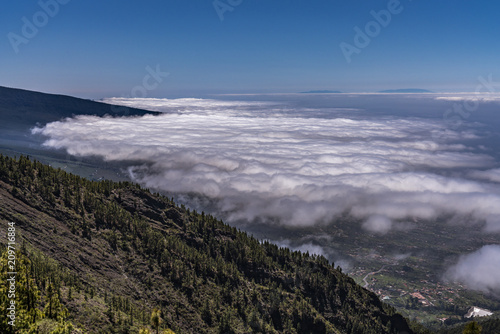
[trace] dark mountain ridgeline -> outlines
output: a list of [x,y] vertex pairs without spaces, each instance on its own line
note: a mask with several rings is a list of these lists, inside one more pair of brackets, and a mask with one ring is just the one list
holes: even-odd
[[49,122],[58,121],[64,118],[71,117],[77,115],[94,115],[101,116],[108,115],[119,116],[130,115],[128,116],[151,114],[156,114],[158,113],[138,109],[115,106],[99,102],[62,95],[49,94],[13,88],[0,87],[0,113],[2,121],[0,125],[0,130],[4,131],[8,130],[25,131],[39,123],[43,125]]
[[[99,162],[92,162],[74,161],[62,150],[48,150],[41,146],[45,138],[31,135],[30,129],[36,126],[43,126],[50,122],[58,121],[78,115],[88,115],[120,117],[125,116],[138,116],[148,114],[159,114],[154,112],[120,106],[116,106],[84,99],[61,95],[57,95],[12,88],[0,87],[0,153],[12,156],[18,156],[22,154],[35,156],[46,163],[50,164],[67,165],[68,169],[87,176],[90,169],[95,170],[96,166],[100,168],[99,174],[112,175],[116,171],[108,170]],[[81,167],[85,167],[85,172],[82,172]]]
[[[157,307],[162,319],[161,328],[169,328],[178,333],[414,333],[408,322],[391,307],[381,302],[376,295],[362,288],[323,257],[290,251],[267,242],[261,242],[209,215],[201,214],[177,205],[171,200],[127,182],[116,183],[109,181],[93,182],[23,157],[17,160],[0,155],[0,229],[7,232],[8,222],[15,222],[18,246],[23,245],[18,257],[22,257],[32,282],[31,289],[37,291],[29,307],[20,303],[19,313],[38,314],[25,321],[26,326],[71,326],[93,333],[136,333],[141,328],[148,327],[151,311]],[[57,306],[57,314],[48,315],[50,300]],[[1,232],[0,242],[6,244],[6,233]]]

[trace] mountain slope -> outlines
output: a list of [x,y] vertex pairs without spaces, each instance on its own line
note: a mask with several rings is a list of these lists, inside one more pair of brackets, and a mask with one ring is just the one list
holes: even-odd
[[107,114],[119,116],[128,115],[133,115],[156,114],[156,113],[138,109],[113,106],[103,103],[67,96],[50,94],[6,87],[0,87],[0,113],[2,121],[0,125],[1,132],[8,130],[24,131],[34,126],[38,123],[43,124],[59,120],[76,115],[92,115],[103,116]]
[[[362,288],[322,257],[291,251],[266,242],[262,243],[210,216],[191,211],[158,194],[153,194],[131,183],[93,182],[27,159],[14,160],[0,155],[0,230],[6,231],[10,222],[15,222],[18,244],[24,241],[22,255],[26,257],[40,293],[38,308],[46,312],[31,326],[37,326],[48,318],[49,293],[48,286],[53,286],[56,295],[68,312],[60,311],[60,318],[90,333],[130,333],[149,326],[149,313],[156,308],[160,310],[162,327],[183,333],[413,333],[406,320],[392,308],[380,302],[376,295]],[[6,233],[1,232],[0,242],[6,244]]]

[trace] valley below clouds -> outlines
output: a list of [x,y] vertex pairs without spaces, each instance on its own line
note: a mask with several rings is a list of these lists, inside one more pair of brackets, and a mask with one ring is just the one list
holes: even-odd
[[[106,161],[122,162],[131,179],[146,187],[172,194],[184,194],[186,199],[198,198],[187,206],[205,206],[231,224],[250,230],[253,224],[290,228],[311,229],[324,227],[342,216],[349,216],[359,231],[383,239],[389,234],[404,234],[416,227],[415,222],[430,224],[438,220],[462,228],[478,229],[486,236],[493,236],[496,241],[500,230],[500,186],[498,153],[498,142],[489,142],[495,129],[484,122],[469,120],[457,128],[450,126],[442,117],[447,102],[423,96],[417,103],[423,109],[404,111],[412,97],[379,97],[372,111],[368,107],[374,98],[361,96],[322,97],[321,104],[311,98],[285,96],[261,98],[247,96],[213,99],[136,99],[114,98],[103,102],[163,112],[159,116],[115,117],[78,116],[33,129],[32,133],[43,136],[45,148],[66,150],[71,155],[81,157],[99,157]],[[447,277],[468,284],[471,288],[486,291],[500,291],[500,285],[480,278],[489,267],[500,268],[499,246],[483,244],[483,248],[461,255],[448,270]],[[326,253],[317,245],[309,241],[296,249],[306,250],[308,246],[316,253]],[[464,269],[474,262],[474,270],[466,274]],[[485,104],[482,110],[493,110],[495,106]],[[428,106],[438,111],[430,116]],[[287,236],[283,236],[283,243],[288,245]],[[363,102],[351,102],[355,99],[367,100]]]

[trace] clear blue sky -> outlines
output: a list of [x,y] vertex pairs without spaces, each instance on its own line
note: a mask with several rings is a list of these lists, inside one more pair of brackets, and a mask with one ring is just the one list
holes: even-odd
[[[224,12],[222,22],[211,0],[150,0],[136,1],[114,0],[73,0],[59,6],[59,12],[45,21],[37,0],[4,2],[0,17],[0,85],[93,98],[130,95],[133,88],[143,83],[147,66],[171,73],[158,87],[147,92],[149,97],[192,96],[209,93],[293,92],[316,89],[340,90],[350,92],[400,88],[423,88],[439,91],[456,91],[473,90],[477,84],[477,77],[491,74],[500,82],[500,19],[500,4],[496,1],[436,0],[401,0],[398,14],[393,14],[389,23],[376,32],[369,45],[359,49],[348,64],[339,45],[343,42],[354,45],[355,25],[364,30],[366,24],[374,20],[369,11],[387,9],[389,1],[331,0],[318,1],[294,0],[281,1],[263,0],[220,0],[220,3],[234,3],[233,10]],[[32,23],[38,18],[38,33],[19,45],[16,53],[9,38],[9,32],[22,37],[23,17]]]

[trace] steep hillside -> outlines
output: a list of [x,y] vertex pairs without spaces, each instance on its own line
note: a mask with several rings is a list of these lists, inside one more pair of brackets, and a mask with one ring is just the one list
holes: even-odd
[[[191,211],[158,194],[153,194],[131,183],[93,182],[22,157],[17,161],[0,155],[0,242],[5,245],[9,224],[14,222],[18,252],[23,268],[17,268],[24,283],[20,283],[18,313],[24,316],[24,327],[45,332],[136,333],[142,328],[150,328],[151,320],[162,329],[170,328],[177,333],[413,333],[407,321],[392,308],[380,302],[376,295],[362,288],[322,257],[291,251],[266,242],[262,243],[210,216]],[[3,317],[0,330],[10,330]],[[6,281],[2,275],[0,289],[6,289]],[[0,312],[5,315],[5,304],[1,303]]]

